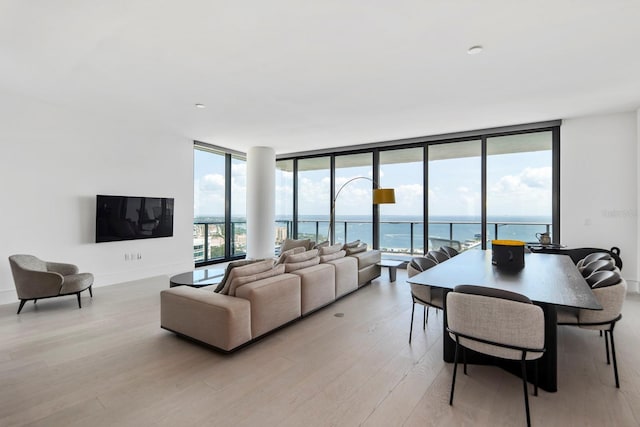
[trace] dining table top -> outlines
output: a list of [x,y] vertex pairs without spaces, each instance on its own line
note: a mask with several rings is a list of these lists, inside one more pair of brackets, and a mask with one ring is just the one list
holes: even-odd
[[525,267],[516,271],[502,269],[492,264],[492,250],[472,250],[461,253],[427,270],[407,279],[408,283],[451,289],[458,285],[475,285],[510,291],[524,295],[534,302],[551,304],[561,306],[599,310],[603,308],[569,256],[556,254],[524,253]]

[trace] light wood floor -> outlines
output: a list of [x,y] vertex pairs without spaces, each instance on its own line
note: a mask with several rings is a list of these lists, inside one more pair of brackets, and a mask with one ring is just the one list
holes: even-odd
[[[18,304],[0,305],[0,426],[306,426],[502,426],[525,425],[524,407],[520,380],[496,367],[470,366],[469,376],[459,375],[453,407],[447,404],[453,366],[441,361],[442,315],[430,317],[429,327],[423,333],[417,316],[412,345],[407,344],[411,305],[405,270],[399,270],[397,283],[388,283],[386,270],[373,284],[237,353],[225,356],[182,339],[159,328],[159,290],[168,287],[168,279],[163,277],[94,289],[94,298],[83,297],[83,308],[78,311],[75,296],[28,303],[18,317],[15,313]],[[615,389],[612,367],[605,364],[604,340],[596,333],[563,326],[559,332],[559,392],[530,397],[533,424],[539,426],[636,426],[640,424],[640,371],[638,367],[640,344],[640,295],[629,295],[622,320],[615,329],[622,388]]]

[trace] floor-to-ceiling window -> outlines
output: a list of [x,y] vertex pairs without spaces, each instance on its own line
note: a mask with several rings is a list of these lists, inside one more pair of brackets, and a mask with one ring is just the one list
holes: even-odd
[[371,246],[373,242],[372,214],[373,210],[372,203],[373,174],[372,167],[373,153],[361,153],[335,156],[335,183],[334,190],[335,204],[334,208],[335,216],[335,235],[334,242],[350,242],[358,240]]
[[243,156],[237,153],[231,153],[220,148],[197,142],[194,145],[194,232],[193,236],[194,258],[194,264],[200,265],[227,260],[244,256],[246,252],[246,161]]
[[428,145],[428,223],[427,228],[428,250],[436,250],[443,246],[449,246],[459,251],[482,246],[481,221],[482,207],[481,202],[481,179],[482,175],[481,146],[481,140],[468,141]]
[[236,156],[232,156],[231,163],[231,224],[230,237],[231,245],[231,256],[237,256],[246,254],[247,237],[246,232],[246,159]]
[[294,160],[280,160],[276,162],[276,177],[275,179],[276,187],[275,195],[276,223],[275,247],[279,247],[285,239],[293,237],[294,202],[293,195],[293,170]]
[[424,210],[423,157],[424,147],[398,149],[381,151],[379,155],[379,184],[381,188],[391,188],[395,190],[396,203],[379,205],[380,214],[379,221],[380,249],[389,253],[418,254],[424,253]]
[[297,177],[297,239],[309,239],[316,242],[328,240],[330,208],[331,201],[330,196],[331,180],[330,167],[331,161],[330,157],[326,156],[298,160]]
[[537,233],[552,233],[553,198],[552,175],[553,154],[552,149],[552,131],[487,138],[487,189],[486,193],[487,219],[487,239],[514,239],[535,242]]

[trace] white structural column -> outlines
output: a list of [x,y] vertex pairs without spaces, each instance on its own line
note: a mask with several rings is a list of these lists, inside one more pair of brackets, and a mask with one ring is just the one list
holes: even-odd
[[251,147],[247,153],[247,189],[246,193],[247,221],[247,259],[253,259],[274,257],[275,223],[275,151],[270,147]]

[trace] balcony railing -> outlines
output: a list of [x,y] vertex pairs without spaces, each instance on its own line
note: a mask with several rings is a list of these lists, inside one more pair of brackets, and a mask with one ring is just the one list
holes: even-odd
[[[380,249],[385,252],[407,255],[417,255],[424,254],[423,233],[424,221],[380,221]],[[437,249],[445,244],[461,251],[481,246],[481,221],[429,221],[430,234],[426,250]],[[194,227],[194,261],[200,264],[225,257],[225,222],[195,222]],[[541,222],[495,221],[487,223],[487,239],[515,239],[534,242],[536,232],[551,232],[551,222]],[[372,228],[372,221],[338,220],[336,224],[336,240],[346,242],[359,239],[371,244]],[[298,238],[308,238],[316,242],[328,240],[328,230],[329,220],[299,220],[298,225]],[[246,254],[246,222],[234,221],[231,225],[231,256]],[[293,220],[277,220],[274,243],[278,248],[284,239],[293,235]]]

